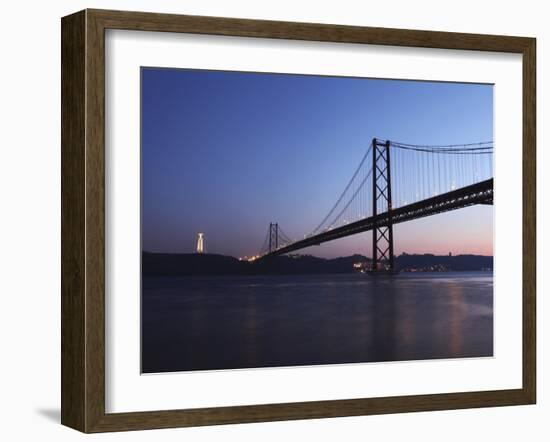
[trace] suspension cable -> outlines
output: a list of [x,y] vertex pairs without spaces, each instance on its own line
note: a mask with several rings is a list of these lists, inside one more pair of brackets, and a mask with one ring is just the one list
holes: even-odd
[[372,149],[372,141],[367,151],[363,157],[359,165],[355,171],[352,177],[336,202],[328,213],[317,227],[313,230],[311,234],[315,234],[325,223],[330,217],[340,203],[352,184],[367,158],[368,158],[370,153]]

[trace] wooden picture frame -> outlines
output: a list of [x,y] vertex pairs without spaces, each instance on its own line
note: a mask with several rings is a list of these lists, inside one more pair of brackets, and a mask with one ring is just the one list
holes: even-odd
[[[301,23],[99,10],[85,10],[62,18],[62,404],[61,419],[63,424],[84,432],[98,432],[299,419],[529,404],[536,401],[536,314],[535,299],[536,277],[536,162],[535,154],[536,132],[536,42],[533,38]],[[105,29],[153,31],[332,42],[516,53],[523,56],[523,358],[523,386],[519,389],[305,402],[109,414],[105,410],[105,197]]]

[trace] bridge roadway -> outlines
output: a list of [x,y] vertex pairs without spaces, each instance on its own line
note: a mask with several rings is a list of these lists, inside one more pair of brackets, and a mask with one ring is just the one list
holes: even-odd
[[493,178],[457,189],[407,205],[396,208],[392,210],[332,229],[320,233],[292,243],[260,257],[260,259],[284,254],[344,237],[371,230],[377,225],[381,226],[390,223],[395,224],[478,204],[493,204]]

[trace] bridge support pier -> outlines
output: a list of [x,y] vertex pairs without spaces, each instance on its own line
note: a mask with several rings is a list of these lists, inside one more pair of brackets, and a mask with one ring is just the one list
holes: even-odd
[[390,155],[390,140],[383,142],[374,138],[372,142],[373,162],[372,160],[373,202],[373,216],[387,211],[390,215],[387,223],[374,225],[372,230],[373,234],[372,245],[372,272],[387,271],[394,272],[393,227],[391,215],[392,207]]

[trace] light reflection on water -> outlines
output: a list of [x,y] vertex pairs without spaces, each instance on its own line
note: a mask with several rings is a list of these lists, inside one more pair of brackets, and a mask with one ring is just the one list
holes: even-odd
[[491,272],[457,272],[453,273],[412,274],[372,277],[360,274],[326,275],[147,278],[143,280],[142,313],[142,364],[144,372],[155,372],[306,365],[493,356],[493,278]]

